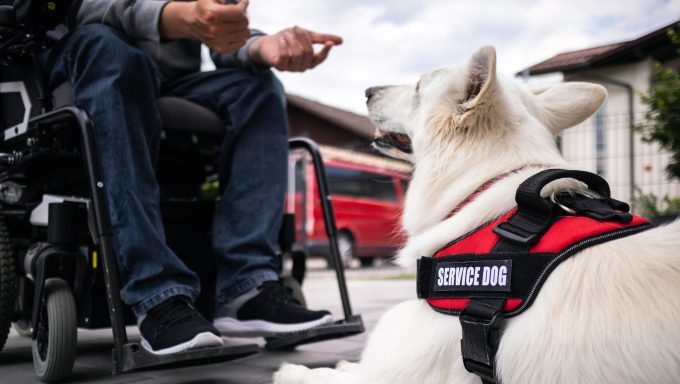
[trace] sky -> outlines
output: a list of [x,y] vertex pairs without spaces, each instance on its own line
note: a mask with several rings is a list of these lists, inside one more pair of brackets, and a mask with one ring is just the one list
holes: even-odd
[[327,61],[315,69],[304,73],[279,73],[287,92],[365,115],[364,89],[371,86],[392,84],[415,83],[420,74],[442,66],[463,64],[471,54],[483,45],[493,45],[497,51],[499,72],[511,75],[531,65],[563,52],[633,39],[680,19],[680,0],[417,0],[250,0],[249,15],[251,26],[270,33],[295,25],[320,32],[334,33],[344,37],[344,44],[333,49]]

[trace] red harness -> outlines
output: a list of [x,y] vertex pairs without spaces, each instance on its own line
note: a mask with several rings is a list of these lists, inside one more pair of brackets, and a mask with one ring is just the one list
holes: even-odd
[[[529,249],[529,254],[546,255],[558,255],[570,247],[588,240],[588,246],[615,239],[647,227],[650,222],[645,219],[634,215],[629,223],[609,222],[602,222],[585,216],[564,216],[559,218],[548,230],[535,245]],[[441,260],[459,256],[458,261],[471,260],[465,255],[472,255],[476,258],[482,260],[490,256],[497,259],[491,252],[502,238],[492,230],[499,224],[508,220],[517,210],[513,210],[501,217],[452,242],[442,249],[436,252],[433,258]],[[435,309],[441,312],[452,314],[458,314],[465,309],[471,298],[467,294],[459,296],[453,295],[449,297],[432,297],[427,299],[428,303]],[[514,316],[529,307],[523,304],[526,299],[534,299],[520,295],[510,295],[506,299],[503,309],[507,316]],[[492,276],[497,281],[498,277],[491,275],[492,267],[487,270],[488,275],[484,276],[484,268],[480,267],[479,276],[474,276],[474,269],[470,278],[476,278],[482,281],[488,277],[490,285]],[[469,277],[464,275],[458,279]],[[459,270],[454,272],[465,273]],[[604,235],[605,239],[599,239]],[[570,252],[568,256],[576,252]]]
[[[610,198],[609,185],[597,175],[583,171],[545,170],[531,177],[521,184],[516,194],[517,208],[461,237],[448,244],[430,257],[423,257],[418,262],[417,285],[418,297],[425,299],[434,310],[459,317],[463,331],[461,345],[463,359],[466,369],[480,376],[485,383],[495,383],[495,356],[504,319],[521,313],[532,304],[541,287],[552,271],[564,260],[588,247],[643,231],[651,227],[648,220],[628,213],[629,205]],[[553,200],[541,198],[540,191],[550,182],[562,178],[573,178],[585,183],[595,193],[591,195],[569,194]]]

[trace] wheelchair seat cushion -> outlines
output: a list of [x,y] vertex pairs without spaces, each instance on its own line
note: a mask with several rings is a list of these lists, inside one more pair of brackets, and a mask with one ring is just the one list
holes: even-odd
[[158,98],[158,106],[163,122],[166,131],[203,134],[213,136],[222,136],[224,133],[224,122],[214,112],[200,105],[182,98],[169,96]]
[[[200,105],[178,97],[167,96],[158,99],[158,107],[163,123],[165,131],[185,133],[194,133],[211,136],[220,137],[224,136],[224,125],[222,121],[214,112]],[[71,82],[65,82],[53,90],[54,106],[60,107],[74,104],[74,98],[72,86]]]

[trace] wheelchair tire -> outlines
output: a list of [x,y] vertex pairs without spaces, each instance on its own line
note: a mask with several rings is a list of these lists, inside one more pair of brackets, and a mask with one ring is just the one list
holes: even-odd
[[18,277],[17,266],[8,228],[6,222],[0,221],[0,352],[4,348],[11,326],[12,318],[15,307],[17,291],[17,283]]
[[46,279],[43,303],[40,310],[36,332],[36,336],[32,343],[32,352],[35,371],[41,381],[48,383],[61,381],[65,379],[71,374],[75,360],[77,344],[77,318],[75,301],[70,286],[64,280],[57,278]]

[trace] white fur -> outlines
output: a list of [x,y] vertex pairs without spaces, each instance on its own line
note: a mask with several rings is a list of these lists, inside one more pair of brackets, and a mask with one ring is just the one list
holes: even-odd
[[[453,239],[512,209],[517,186],[529,176],[546,167],[569,167],[556,149],[553,135],[586,119],[597,110],[607,96],[603,87],[584,83],[563,83],[534,93],[510,79],[495,75],[495,49],[484,46],[465,66],[434,71],[421,77],[417,93],[415,86],[385,87],[369,100],[369,114],[380,132],[406,133],[412,140],[413,154],[405,157],[414,163],[415,171],[406,200],[402,223],[409,240],[398,256],[399,264],[412,269],[420,256],[429,256]],[[551,274],[529,310],[508,320],[497,355],[497,373],[503,384],[645,383],[666,384],[680,383],[680,222],[586,249],[564,262]],[[461,384],[482,382],[464,369],[460,356],[460,326],[457,318],[436,313],[423,300],[414,300],[399,304],[383,315],[370,337],[359,364],[341,363],[337,369],[310,369],[295,365],[284,365],[274,376],[274,384],[327,383],[382,384],[392,383]],[[480,185],[496,176],[529,165],[534,165],[499,181],[450,218],[449,213]],[[544,194],[571,183],[561,181],[546,186]]]

